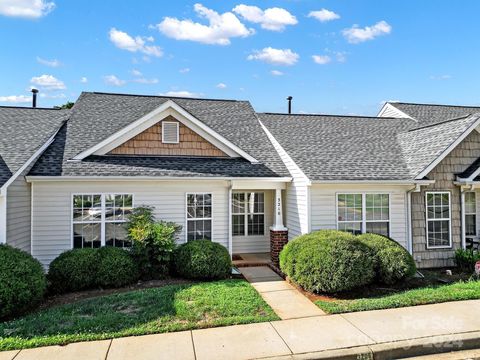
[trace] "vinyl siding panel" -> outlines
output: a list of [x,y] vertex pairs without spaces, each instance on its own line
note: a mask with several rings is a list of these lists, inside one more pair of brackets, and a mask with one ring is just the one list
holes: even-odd
[[337,226],[336,221],[336,197],[337,193],[386,193],[390,194],[390,236],[406,248],[407,246],[407,216],[406,193],[409,187],[399,186],[373,185],[322,185],[314,184],[311,188],[311,225],[312,231],[324,229],[336,229]]
[[286,197],[286,226],[289,231],[289,239],[292,239],[298,236],[309,232],[309,217],[310,191],[309,187],[305,181],[295,181],[287,184]]
[[20,176],[7,188],[7,243],[10,245],[30,253],[31,249],[31,185],[25,181],[24,176]]
[[223,181],[174,181],[85,181],[81,182],[70,181],[68,182],[36,182],[32,184],[33,194],[33,205],[32,209],[33,223],[32,254],[46,266],[61,253],[72,248],[71,209],[72,194],[79,193],[133,193],[135,206],[146,205],[155,207],[155,214],[158,220],[173,221],[183,226],[182,232],[179,236],[178,243],[186,242],[185,230],[186,224],[186,192],[207,192],[212,193],[212,239],[228,248],[228,183]]
[[268,190],[263,191],[261,190],[241,190],[233,192],[264,192],[265,194],[264,200],[265,208],[265,223],[264,236],[232,236],[232,248],[234,254],[241,253],[259,253],[270,252],[270,231],[269,229],[273,224],[274,191]]

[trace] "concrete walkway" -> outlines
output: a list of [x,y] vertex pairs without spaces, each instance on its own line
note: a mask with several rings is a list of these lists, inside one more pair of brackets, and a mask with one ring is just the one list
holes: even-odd
[[176,359],[180,360],[227,359],[286,358],[318,359],[337,358],[357,358],[361,356],[371,356],[362,358],[390,359],[423,355],[440,352],[480,348],[480,300],[465,301],[405,308],[325,316],[318,316],[254,324],[232,326],[164,334],[123,338],[111,340],[82,343],[9,352],[0,352],[0,360],[57,360],[61,359],[78,360],[82,359],[97,360],[124,360],[128,359],[147,360]]
[[308,299],[300,292],[281,278],[281,277],[268,267],[264,266],[260,267],[243,267],[239,269],[243,275],[260,294],[275,312],[282,320],[324,315],[325,313]]

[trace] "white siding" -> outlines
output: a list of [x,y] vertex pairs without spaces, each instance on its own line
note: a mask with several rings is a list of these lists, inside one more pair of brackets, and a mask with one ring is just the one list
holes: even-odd
[[311,188],[311,225],[312,231],[323,229],[336,229],[336,193],[366,193],[370,192],[379,193],[386,193],[390,194],[390,234],[393,239],[400,243],[407,248],[407,217],[406,192],[409,187],[401,186],[371,185],[322,185],[314,184]]
[[386,103],[383,108],[379,111],[378,117],[393,118],[408,118],[412,118],[405,113],[401,111],[390,103]]
[[295,181],[287,184],[286,197],[286,205],[285,203],[286,212],[285,216],[286,220],[286,226],[289,231],[289,239],[292,239],[302,234],[308,233],[310,230],[309,218],[310,196],[310,188],[305,181]]
[[264,200],[265,204],[265,223],[264,236],[232,236],[232,248],[234,254],[243,253],[259,253],[270,252],[270,232],[269,228],[273,225],[274,192],[270,190],[238,190],[238,192],[264,192],[265,196]]
[[33,222],[32,254],[46,266],[62,252],[72,248],[71,223],[71,201],[73,193],[133,193],[135,206],[144,205],[154,206],[156,210],[155,214],[159,220],[173,221],[184,226],[178,242],[185,242],[186,210],[186,192],[212,192],[213,213],[212,230],[212,239],[228,248],[228,183],[223,181],[189,181],[102,181],[36,182],[32,184],[33,198],[32,216]]
[[31,236],[31,185],[25,181],[24,176],[19,176],[16,180],[11,183],[7,191],[7,243],[10,245],[30,253],[31,249],[31,244],[30,240]]

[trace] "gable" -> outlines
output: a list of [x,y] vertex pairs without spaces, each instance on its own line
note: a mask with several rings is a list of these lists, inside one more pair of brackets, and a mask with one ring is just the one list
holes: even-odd
[[[170,115],[112,150],[107,154],[112,155],[136,155],[159,156],[192,156],[215,157],[228,157],[228,155],[224,152],[178,120],[174,117]],[[178,143],[168,143],[162,140],[162,127],[165,122],[178,123]]]
[[473,131],[464,139],[434,168],[428,173],[427,177],[430,179],[440,181],[455,181],[458,174],[462,173],[473,163],[480,157],[480,133],[477,131]]

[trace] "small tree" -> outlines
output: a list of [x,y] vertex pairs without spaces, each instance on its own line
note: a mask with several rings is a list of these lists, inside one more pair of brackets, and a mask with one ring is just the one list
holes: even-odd
[[142,206],[134,209],[128,218],[126,225],[129,239],[132,241],[132,254],[138,264],[143,279],[151,279],[164,277],[168,274],[170,267],[172,255],[175,247],[177,235],[181,231],[182,227],[174,222],[157,221],[153,213],[154,208],[147,206]]

